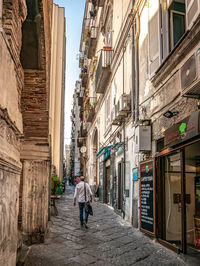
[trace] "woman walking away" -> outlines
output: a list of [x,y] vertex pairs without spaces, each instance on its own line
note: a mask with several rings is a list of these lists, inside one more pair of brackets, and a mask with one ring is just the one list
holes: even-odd
[[81,176],[80,179],[80,183],[77,184],[75,189],[73,205],[76,206],[76,199],[78,200],[79,208],[80,221],[81,229],[84,225],[87,230],[88,228],[87,224],[88,220],[88,211],[87,213],[85,209],[85,216],[83,220],[83,212],[85,208],[87,202],[93,203],[92,202],[92,193],[89,184],[88,184],[83,180],[85,179],[84,176]]

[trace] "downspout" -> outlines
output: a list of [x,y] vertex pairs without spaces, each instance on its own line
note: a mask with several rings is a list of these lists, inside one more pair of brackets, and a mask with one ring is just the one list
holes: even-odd
[[[124,148],[123,146],[124,149],[123,154],[124,152],[123,157],[124,157],[123,164],[123,171],[122,188],[123,188],[122,191],[122,207],[123,219],[125,216],[125,190],[126,170],[126,149],[125,138],[126,140],[125,136],[126,132],[125,127],[125,120],[124,118],[123,125],[123,138],[124,146],[123,144]],[[125,93],[124,76],[125,76],[124,73],[124,55],[125,45],[123,48],[123,94]]]
[[48,212],[48,221],[50,221],[51,213],[51,176],[52,172],[51,174],[52,157],[52,148],[51,144],[52,138],[51,140],[51,136],[49,133],[49,195],[48,199],[49,197]]
[[135,33],[134,31],[135,43],[134,51],[135,53],[134,57],[135,67],[135,121],[133,122],[137,123],[139,119],[139,46],[138,48],[139,42],[139,25],[140,21],[139,20],[139,16],[136,15],[136,26],[137,31]]
[[132,96],[131,98],[132,104],[131,103],[132,118],[133,123],[134,125],[136,114],[135,110],[136,106],[136,80],[135,75],[136,77],[135,72],[136,74],[135,67],[135,32],[134,25],[132,25]]

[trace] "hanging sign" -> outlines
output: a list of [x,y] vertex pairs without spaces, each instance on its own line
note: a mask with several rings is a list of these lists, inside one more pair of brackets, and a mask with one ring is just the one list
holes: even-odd
[[141,213],[140,218],[141,220],[140,229],[149,232],[150,234],[154,234],[154,196],[153,198],[154,192],[154,184],[153,165],[153,161],[148,161],[140,164],[140,199]]

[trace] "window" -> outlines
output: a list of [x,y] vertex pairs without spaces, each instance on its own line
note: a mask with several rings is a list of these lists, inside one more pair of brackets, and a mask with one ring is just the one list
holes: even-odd
[[110,104],[110,96],[109,94],[105,101],[105,132],[110,124],[111,115]]
[[105,41],[105,45],[109,47],[112,47],[112,17],[111,17],[107,25],[106,30]]
[[192,29],[191,28],[200,13],[200,0],[149,0],[148,10],[149,22],[148,32],[149,54],[149,78],[152,78],[155,73],[159,67],[166,58],[168,56],[169,52],[173,50],[183,36],[186,30]]
[[182,1],[182,3],[180,3],[173,1],[169,8],[170,28],[170,50],[171,48],[171,51],[181,38],[185,32],[185,1]]
[[2,0],[0,0],[0,28],[2,28],[2,11],[3,5]]

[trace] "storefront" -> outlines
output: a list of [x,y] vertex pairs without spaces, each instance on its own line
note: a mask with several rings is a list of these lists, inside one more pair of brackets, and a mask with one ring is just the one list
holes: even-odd
[[164,142],[165,148],[161,154],[157,157],[156,161],[157,169],[156,173],[157,215],[157,236],[161,242],[178,252],[180,251],[184,253],[193,254],[197,253],[200,247],[200,129],[200,112],[197,111],[182,121],[166,131]]
[[[200,173],[200,112],[197,111],[179,123],[170,128],[165,132],[164,147],[163,151],[152,161],[152,165],[153,169],[150,174],[152,177],[148,187],[150,192],[151,200],[148,208],[152,210],[147,216],[151,216],[146,227],[150,234],[156,236],[160,243],[177,252],[181,252],[193,255],[200,259]],[[145,214],[145,208],[141,204],[141,212]],[[142,172],[142,163],[139,171]],[[143,179],[141,175],[141,185]],[[145,225],[141,223],[141,228]],[[144,188],[148,188],[145,184]]]
[[112,199],[111,198],[111,190],[112,184],[111,186],[112,181],[110,171],[110,155],[112,146],[105,146],[107,147],[103,147],[96,155],[99,165],[99,182],[98,186],[99,194],[99,199],[101,202],[111,204]]

